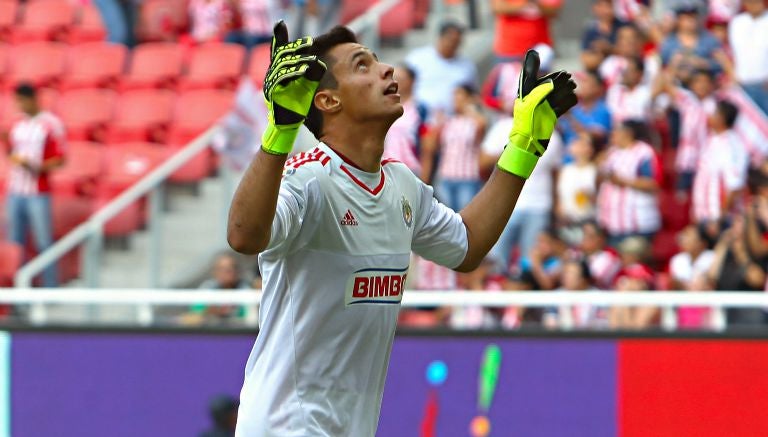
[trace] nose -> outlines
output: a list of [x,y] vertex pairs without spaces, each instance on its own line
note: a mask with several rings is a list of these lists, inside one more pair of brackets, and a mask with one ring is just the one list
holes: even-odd
[[381,63],[382,70],[382,74],[384,79],[392,78],[394,74],[394,67],[391,65],[385,63]]

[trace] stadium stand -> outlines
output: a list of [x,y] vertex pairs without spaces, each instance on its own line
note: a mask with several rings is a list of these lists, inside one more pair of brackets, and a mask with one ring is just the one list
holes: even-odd
[[82,141],[86,140],[93,141],[101,141],[108,124],[113,118],[116,97],[114,92],[110,90],[93,88],[67,91],[60,96],[56,104],[54,112],[61,118],[65,126],[68,139]]
[[34,0],[24,4],[19,23],[12,31],[11,38],[14,43],[20,43],[42,41],[59,41],[66,40],[70,27],[74,24],[76,16],[76,10],[70,2],[57,0]]
[[60,86],[62,90],[78,88],[115,88],[124,71],[128,53],[127,48],[121,45],[102,42],[94,42],[71,46],[68,52],[68,59],[66,72],[62,78]]
[[0,286],[4,287],[11,286],[13,282],[13,276],[14,274],[22,264],[23,257],[22,248],[15,243],[0,240]]
[[56,87],[66,68],[66,58],[67,46],[57,42],[45,42],[41,41],[15,45],[12,47],[10,63],[10,72],[8,79],[4,85],[6,89],[12,88],[16,84],[22,81],[29,82],[39,87]]
[[177,80],[183,72],[183,49],[179,44],[170,42],[141,43],[132,51],[128,73],[122,78],[120,85],[121,90],[148,88],[155,88],[174,87]]
[[110,144],[140,141],[148,141],[163,142],[167,128],[172,116],[176,97],[173,92],[165,90],[134,90],[123,93],[118,100],[116,115],[109,127],[106,140]]
[[94,5],[84,5],[80,10],[75,22],[70,28],[69,34],[67,36],[67,41],[71,44],[76,44],[92,42],[103,42],[106,37],[106,31],[104,23],[98,10]]
[[182,90],[222,88],[233,90],[242,72],[246,53],[244,47],[240,45],[224,43],[207,43],[193,48],[187,72],[179,84]]

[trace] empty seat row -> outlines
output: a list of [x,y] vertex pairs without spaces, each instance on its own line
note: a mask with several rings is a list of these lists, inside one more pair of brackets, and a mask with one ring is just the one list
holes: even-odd
[[103,41],[106,35],[105,28],[98,10],[92,5],[77,6],[66,0],[34,0],[22,3],[12,0],[0,0],[0,40],[16,43],[39,41],[63,41],[73,44],[86,42]]
[[[192,48],[187,55],[183,46],[175,43],[149,43],[140,45],[133,50],[130,57],[125,47],[117,44],[97,43],[69,46],[53,42],[38,42],[12,46],[0,45],[0,82],[7,90],[23,80],[39,86],[67,89],[89,87],[102,87],[120,89],[154,88],[173,87],[178,84],[180,89],[223,88],[233,89],[243,71],[246,52],[242,45],[219,43],[205,44]],[[260,84],[263,80],[269,60],[269,44],[255,48],[246,71]]]

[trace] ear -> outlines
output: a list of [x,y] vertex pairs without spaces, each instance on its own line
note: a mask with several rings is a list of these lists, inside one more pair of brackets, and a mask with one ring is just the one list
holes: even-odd
[[339,96],[331,89],[322,89],[324,90],[317,91],[313,100],[315,106],[323,113],[335,113],[341,110],[342,105]]

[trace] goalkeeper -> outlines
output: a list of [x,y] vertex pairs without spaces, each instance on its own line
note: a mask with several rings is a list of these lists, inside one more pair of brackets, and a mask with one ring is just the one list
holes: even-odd
[[[260,309],[260,331],[246,365],[236,435],[243,437],[375,436],[383,388],[411,252],[463,273],[475,269],[499,237],[513,210],[518,195],[546,148],[558,117],[577,103],[570,75],[561,71],[538,79],[538,55],[532,51],[526,55],[514,112],[515,123],[497,169],[471,203],[458,214],[434,200],[432,188],[418,180],[404,164],[381,159],[388,127],[404,112],[391,66],[381,62],[371,50],[359,44],[351,30],[340,26],[318,37],[288,41],[286,26],[281,22],[275,26],[270,64],[264,86],[270,120],[258,152],[236,190],[229,214],[228,242],[238,253],[258,254],[264,292]],[[304,124],[320,142],[314,150],[288,158],[300,125]]]

